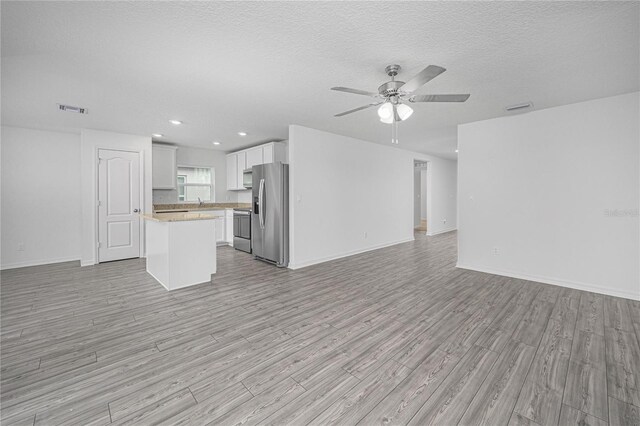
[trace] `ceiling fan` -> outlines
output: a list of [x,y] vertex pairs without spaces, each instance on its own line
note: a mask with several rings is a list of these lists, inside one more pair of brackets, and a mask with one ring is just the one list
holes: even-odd
[[378,93],[344,87],[331,87],[332,90],[368,96],[377,99],[378,101],[334,115],[339,117],[379,105],[378,114],[383,123],[392,124],[392,143],[398,144],[397,131],[397,123],[408,119],[414,111],[407,103],[426,102],[465,102],[471,94],[417,95],[413,93],[422,86],[445,71],[447,69],[434,65],[429,65],[406,83],[394,79],[401,69],[399,65],[394,64],[386,66],[385,71],[392,79],[378,87]]

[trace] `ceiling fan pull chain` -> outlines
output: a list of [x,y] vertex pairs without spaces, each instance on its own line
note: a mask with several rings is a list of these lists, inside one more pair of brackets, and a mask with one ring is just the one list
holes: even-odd
[[395,120],[394,120],[391,127],[392,129],[392,144],[397,144],[399,143],[398,136],[398,122]]

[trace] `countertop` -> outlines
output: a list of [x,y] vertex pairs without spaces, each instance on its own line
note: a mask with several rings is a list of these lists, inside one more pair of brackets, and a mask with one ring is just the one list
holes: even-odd
[[175,222],[184,221],[207,220],[211,220],[216,218],[216,216],[209,214],[203,213],[181,212],[176,212],[174,213],[162,213],[146,214],[142,214],[141,217],[146,220],[151,220],[159,222]]
[[188,212],[202,210],[218,210],[238,208],[246,208],[250,209],[252,207],[251,203],[205,203],[201,205],[194,203],[181,203],[179,204],[154,204],[153,208],[156,213],[160,211],[164,212],[181,211],[188,210]]

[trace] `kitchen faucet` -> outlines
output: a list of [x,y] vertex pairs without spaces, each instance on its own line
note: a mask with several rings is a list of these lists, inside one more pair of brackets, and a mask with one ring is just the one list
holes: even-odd
[[198,199],[199,208],[200,206],[201,208],[204,204],[204,202],[199,198],[201,197],[197,197]]

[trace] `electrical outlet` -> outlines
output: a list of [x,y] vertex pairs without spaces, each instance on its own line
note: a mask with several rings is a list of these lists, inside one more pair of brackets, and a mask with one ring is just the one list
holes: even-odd
[[368,238],[368,234],[365,230],[364,234],[364,238],[367,239]]
[[18,246],[17,250],[20,251],[25,251],[25,244],[23,243],[19,243]]
[[493,254],[495,255],[499,255],[499,249],[498,247],[494,247],[493,250]]

